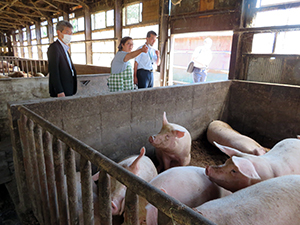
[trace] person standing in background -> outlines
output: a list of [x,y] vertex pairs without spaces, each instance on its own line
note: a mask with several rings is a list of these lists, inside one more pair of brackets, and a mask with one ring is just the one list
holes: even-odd
[[203,46],[200,46],[195,49],[191,59],[194,63],[193,78],[194,83],[203,82],[205,82],[207,77],[207,69],[212,59],[212,53],[211,49],[212,43],[212,39],[210,38],[206,38],[204,41],[204,42]]
[[59,21],[57,24],[56,29],[58,37],[57,41],[54,42],[49,46],[47,54],[48,58],[49,85],[49,92],[51,97],[60,97],[71,96],[77,93],[77,76],[75,68],[71,60],[71,58],[68,52],[69,48],[68,44],[70,43],[73,32],[72,33],[73,27],[68,21]]
[[[147,34],[146,40],[146,44],[148,48],[148,52],[147,53],[143,53],[136,57],[135,61],[134,70],[134,83],[138,85],[138,88],[148,88],[153,87],[154,80],[153,75],[153,63],[154,63],[159,66],[160,62],[160,53],[159,51],[154,49],[153,46],[157,38],[157,34],[153,31],[149,31]],[[142,45],[141,47],[138,48],[142,48]]]
[[111,74],[108,80],[108,84],[110,92],[130,90],[133,90],[134,88],[133,76],[133,72],[131,64],[129,60],[134,58],[142,53],[147,53],[149,48],[145,45],[135,51],[132,52],[133,45],[133,41],[132,38],[127,36],[122,38],[118,47],[119,51],[116,54],[114,58],[111,63]]

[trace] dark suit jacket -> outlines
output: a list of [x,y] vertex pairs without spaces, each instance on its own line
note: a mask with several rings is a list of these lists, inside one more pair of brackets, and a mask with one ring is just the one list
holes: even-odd
[[71,62],[74,73],[74,76],[72,76],[72,72],[69,65],[67,57],[61,43],[57,40],[49,46],[47,54],[48,56],[48,61],[49,83],[49,92],[51,97],[57,97],[57,94],[64,92],[66,96],[70,96],[76,94],[77,90],[77,77],[75,68],[71,60]]

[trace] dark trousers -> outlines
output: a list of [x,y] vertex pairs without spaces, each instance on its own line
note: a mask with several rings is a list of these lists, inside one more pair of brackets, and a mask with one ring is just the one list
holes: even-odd
[[140,69],[137,70],[138,87],[139,88],[149,88],[153,87],[153,72],[148,70]]

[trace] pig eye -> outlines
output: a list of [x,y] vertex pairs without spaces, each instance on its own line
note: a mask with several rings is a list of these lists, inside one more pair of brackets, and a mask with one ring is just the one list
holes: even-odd
[[232,173],[236,173],[236,170],[232,169]]
[[169,139],[169,135],[166,135],[166,139]]

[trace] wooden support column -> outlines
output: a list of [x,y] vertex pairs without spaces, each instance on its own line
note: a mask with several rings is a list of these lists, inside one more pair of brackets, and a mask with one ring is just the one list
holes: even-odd
[[85,18],[85,40],[89,42],[85,42],[86,50],[86,64],[92,64],[92,43],[89,41],[92,39],[91,34],[91,20],[90,9],[86,7],[84,8]]
[[[229,74],[228,79],[241,79],[241,75],[242,61],[242,55],[241,57],[242,52],[241,47],[242,49],[242,40],[241,35],[242,37],[242,32],[238,32],[234,31],[233,37],[232,40],[232,44],[230,62]],[[237,17],[239,17],[239,28],[244,28],[248,19],[246,17],[246,5],[248,5],[247,0],[244,0],[236,5],[236,9]]]
[[8,54],[9,56],[13,56],[14,55],[13,52],[12,42],[11,37],[12,33],[10,30],[7,34],[7,40]]
[[28,49],[28,54],[29,58],[32,58],[32,49],[31,45],[32,45],[31,37],[31,33],[30,26],[28,25],[26,26],[27,40],[27,45],[29,46]]
[[168,34],[168,27],[169,7],[169,0],[160,0],[160,11],[161,9],[160,15],[159,34],[159,48],[161,56],[161,63],[159,68],[160,74],[160,86],[165,86],[167,83],[166,79],[167,77],[167,64],[166,66],[167,58],[167,54]]
[[67,8],[64,6],[63,19],[63,20],[68,21],[69,21],[69,17],[68,13],[65,12],[68,10],[64,10]]
[[[19,38],[20,46],[23,46],[24,45],[23,38],[23,32],[21,27],[19,30]],[[20,54],[22,54],[18,57],[23,57],[24,58],[25,57],[24,48],[25,47],[21,47],[20,50]]]
[[115,26],[114,27],[115,41],[114,50],[115,55],[118,50],[118,46],[121,40],[122,36],[122,0],[115,0],[114,15],[114,22]]
[[18,56],[17,44],[16,37],[17,34],[15,33],[15,29],[12,34],[13,41],[12,39],[13,43],[13,54],[14,56]]
[[54,36],[53,23],[51,18],[47,20],[48,22],[47,28],[47,32],[49,40],[49,42],[50,44],[54,42]]
[[38,59],[43,59],[43,56],[41,42],[41,31],[40,20],[39,22],[35,22],[36,35],[37,45],[38,55]]

